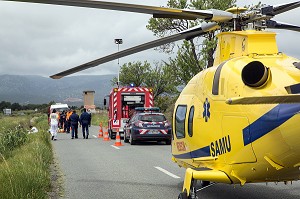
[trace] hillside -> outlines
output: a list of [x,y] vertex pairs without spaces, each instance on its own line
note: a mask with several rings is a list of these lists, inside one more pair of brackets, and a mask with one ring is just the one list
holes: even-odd
[[[83,91],[87,90],[91,91],[95,91],[95,105],[98,106],[102,105],[104,96],[108,94],[113,87],[111,81],[114,75],[81,76],[77,76],[65,77],[58,80],[54,80],[50,78],[39,76],[6,75],[0,75],[0,101],[7,101],[13,103],[15,102],[21,104],[36,104],[49,103],[50,101],[61,102],[68,98],[75,98],[83,100]],[[73,105],[82,105],[84,102],[67,102],[68,104]]]

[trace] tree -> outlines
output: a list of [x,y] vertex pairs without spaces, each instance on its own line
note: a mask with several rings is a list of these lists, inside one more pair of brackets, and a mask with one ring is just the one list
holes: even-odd
[[[135,86],[143,86],[153,88],[154,94],[153,92],[154,100],[158,96],[164,93],[168,94],[177,92],[176,86],[178,86],[175,81],[169,81],[174,79],[172,68],[167,65],[160,65],[157,63],[155,67],[152,68],[150,64],[146,60],[143,65],[141,62],[136,62],[125,64],[121,67],[120,72],[120,85],[123,86],[129,85],[130,83],[134,83]],[[111,81],[115,84],[117,82],[117,78],[115,78]]]
[[10,102],[2,101],[0,103],[0,111],[1,111],[6,108],[11,108],[11,103]]
[[[176,58],[170,59],[168,65],[173,67],[173,71],[177,71],[179,72],[174,74],[177,75],[177,79],[180,83],[185,84],[195,75],[199,72],[205,68],[212,66],[214,61],[213,56],[217,43],[215,35],[218,32],[210,32],[201,37],[193,38],[188,41],[183,42],[183,43],[179,48]],[[201,20],[190,21],[183,19],[171,19],[155,18],[151,18],[148,23],[147,28],[153,32],[155,36],[162,37],[167,36],[187,29],[199,24],[203,21]],[[237,0],[189,0],[191,1],[183,0],[169,0],[166,7],[185,9],[193,9],[204,10],[214,8],[214,9],[225,10],[228,8],[233,7]],[[164,52],[168,53],[173,52],[174,44],[165,45],[161,48]]]
[[175,107],[169,105],[171,104],[175,104],[175,102],[177,98],[171,97],[173,96],[165,95],[160,95],[160,97],[159,95],[155,101],[155,106],[158,106],[162,112],[166,112],[168,109],[171,110],[172,110],[171,112],[173,112],[173,109]]
[[22,106],[18,103],[14,103],[11,105],[11,109],[14,111],[22,110]]
[[155,67],[151,69],[151,71],[145,80],[145,85],[148,87],[152,87],[154,94],[153,92],[154,99],[163,94],[167,95],[168,94],[172,94],[177,93],[177,89],[175,88],[179,85],[175,82],[177,81],[171,81],[175,78],[173,74],[173,68],[172,68],[167,65],[159,65],[157,63]]
[[[139,62],[130,62],[125,64],[120,68],[120,72],[119,76],[120,80],[119,84],[123,86],[128,85],[129,85],[132,83],[137,86],[145,86],[145,80],[149,74],[151,70],[150,62],[149,64],[146,60],[143,65],[142,62],[138,61]],[[117,83],[117,78],[114,78],[112,81],[113,85]]]
[[177,56],[173,59],[170,58],[169,61],[164,63],[170,68],[172,68],[174,79],[181,85],[186,85],[191,78],[192,77],[196,74],[203,69],[204,61],[205,60],[200,60],[198,61],[194,59],[192,50],[190,45],[191,45],[188,41],[184,41],[182,47],[178,49]]

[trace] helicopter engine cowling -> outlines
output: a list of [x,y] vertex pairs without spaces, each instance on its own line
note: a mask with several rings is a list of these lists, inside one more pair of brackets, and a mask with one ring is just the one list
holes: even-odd
[[260,87],[264,86],[268,79],[269,75],[269,70],[264,64],[259,61],[253,61],[249,63],[242,69],[242,74],[241,74],[244,84],[250,87]]

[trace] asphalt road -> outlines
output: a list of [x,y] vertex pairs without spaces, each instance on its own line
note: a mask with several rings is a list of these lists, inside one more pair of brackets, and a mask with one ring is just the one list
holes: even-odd
[[[64,175],[64,183],[65,193],[63,198],[80,199],[84,198],[107,199],[119,199],[123,198],[138,199],[142,198],[165,199],[177,198],[182,188],[185,170],[179,167],[171,161],[171,147],[162,143],[139,143],[133,146],[122,142],[125,146],[114,147],[115,140],[109,141],[105,141],[101,138],[97,138],[99,127],[92,126],[89,139],[82,139],[81,133],[79,133],[79,139],[71,139],[70,134],[60,133],[57,141],[53,141],[53,148],[61,169]],[[294,182],[285,186],[282,182],[277,185],[273,183],[263,184],[247,184],[242,187],[238,185],[233,185],[217,184],[201,191],[197,194],[199,198],[243,198],[247,199],[260,198],[272,199],[277,198],[300,198],[300,182]]]

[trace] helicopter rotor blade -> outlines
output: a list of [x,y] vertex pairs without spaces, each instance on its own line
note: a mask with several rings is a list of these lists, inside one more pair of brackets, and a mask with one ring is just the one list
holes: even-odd
[[276,21],[272,20],[268,20],[266,21],[266,25],[268,28],[279,29],[283,29],[295,31],[300,32],[300,26],[298,26],[286,23]]
[[300,1],[295,2],[291,3],[277,5],[271,6],[267,6],[262,8],[262,14],[268,15],[270,16],[274,16],[285,12],[296,8],[300,7]]
[[46,4],[61,5],[70,6],[92,8],[103,9],[123,11],[141,13],[148,14],[152,14],[154,18],[166,18],[183,19],[194,20],[199,18],[202,19],[219,22],[229,21],[233,18],[233,14],[229,12],[214,9],[208,10],[202,10],[180,9],[163,7],[149,6],[142,5],[121,3],[89,0],[3,0],[6,1],[21,2]]
[[59,73],[51,76],[50,77],[54,79],[59,79],[65,76],[84,70],[89,68],[94,67],[107,62],[126,56],[143,51],[149,49],[162,45],[172,42],[173,42],[185,39],[188,40],[193,38],[204,34],[210,31],[215,30],[219,28],[218,24],[214,22],[211,22],[207,23],[203,23],[199,26],[194,26],[196,27],[181,32],[174,35],[162,38],[149,42],[130,48],[121,51],[92,61],[78,66]]

